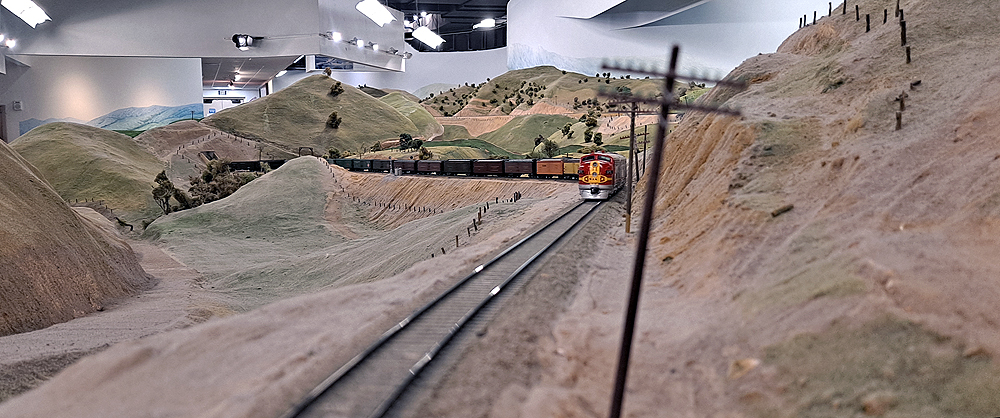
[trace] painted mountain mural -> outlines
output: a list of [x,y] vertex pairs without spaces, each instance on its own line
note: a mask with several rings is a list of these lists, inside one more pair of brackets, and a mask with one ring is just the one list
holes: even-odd
[[132,107],[120,109],[86,122],[81,121],[71,118],[58,119],[54,118],[39,120],[34,118],[19,122],[20,135],[22,135],[35,128],[51,122],[71,122],[80,123],[108,130],[146,130],[166,125],[179,120],[203,117],[203,105],[199,103],[179,106],[161,106],[157,105],[145,107]]

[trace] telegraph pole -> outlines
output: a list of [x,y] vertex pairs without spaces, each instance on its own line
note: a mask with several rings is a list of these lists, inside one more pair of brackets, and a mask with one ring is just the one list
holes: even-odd
[[[720,113],[739,115],[736,111],[694,104],[681,104],[676,102],[673,93],[673,86],[677,78],[676,69],[679,52],[679,47],[675,45],[671,53],[667,74],[652,73],[648,71],[604,65],[604,69],[616,70],[625,72],[649,74],[666,78],[661,99],[624,96],[613,94],[601,94],[625,101],[649,103],[659,105],[659,121],[653,148],[654,155],[651,162],[652,174],[646,178],[647,184],[634,261],[630,292],[623,330],[614,390],[609,416],[611,418],[620,418],[624,399],[631,348],[634,336],[644,265],[656,196],[657,183],[661,168],[665,138],[669,130],[669,106]],[[706,80],[693,77],[682,77],[688,80],[713,82],[717,85],[727,85],[743,88],[743,84],[724,81]]]

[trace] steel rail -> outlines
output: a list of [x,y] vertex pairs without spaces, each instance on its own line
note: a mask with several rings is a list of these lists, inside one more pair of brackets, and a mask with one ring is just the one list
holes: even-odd
[[[293,418],[302,416],[339,382],[395,337],[409,325],[471,282],[482,272],[552,227],[588,202],[581,201],[557,217],[541,228],[518,241],[487,262],[476,267],[473,272],[459,281],[433,300],[412,313],[385,332],[372,344],[341,367],[312,390],[297,404],[282,415],[282,418]],[[471,319],[522,272],[535,261],[570,230],[589,215],[600,204],[593,205],[561,234],[543,247],[522,264],[501,283],[493,288],[485,298],[453,324],[447,334],[420,357],[418,361],[411,366],[405,379],[397,385],[388,398],[372,411],[369,417],[379,417],[385,414],[424,368],[462,328]]]

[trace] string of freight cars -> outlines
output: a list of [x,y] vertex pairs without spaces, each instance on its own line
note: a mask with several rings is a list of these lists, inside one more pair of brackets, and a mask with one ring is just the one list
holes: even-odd
[[435,160],[389,160],[367,159],[328,159],[330,163],[352,171],[388,172],[395,174],[456,175],[487,177],[517,177],[567,179],[578,180],[579,158],[550,158],[548,159],[511,159],[507,160],[467,159]]

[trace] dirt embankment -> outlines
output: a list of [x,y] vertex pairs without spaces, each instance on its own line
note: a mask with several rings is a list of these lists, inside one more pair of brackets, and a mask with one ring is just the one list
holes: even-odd
[[0,147],[0,191],[4,204],[0,205],[0,314],[0,336],[39,329],[103,309],[109,302],[152,286],[149,276],[143,271],[130,247],[122,240],[93,221],[79,215],[69,207],[31,165],[4,143]]
[[[1000,349],[1000,317],[992,303],[1000,294],[1000,269],[996,262],[1000,216],[996,186],[1000,178],[1000,145],[993,138],[999,125],[1000,70],[988,64],[1000,60],[998,28],[983,28],[979,22],[1000,18],[1000,4],[983,1],[903,1],[913,61],[907,65],[898,24],[892,18],[895,1],[861,1],[861,13],[880,17],[888,8],[889,24],[874,19],[871,32],[852,15],[835,14],[797,32],[775,53],[750,58],[729,76],[751,82],[744,93],[718,88],[700,100],[704,103],[733,105],[744,110],[741,118],[690,113],[670,137],[664,155],[645,284],[625,414],[658,417],[668,406],[674,416],[982,416],[1000,410],[1000,371],[994,358]],[[587,300],[606,284],[586,284],[542,357],[555,377],[514,397],[525,400],[520,416],[606,410],[606,389],[615,364],[604,359],[615,350],[620,322],[608,319]],[[894,128],[903,97],[902,129]]]

